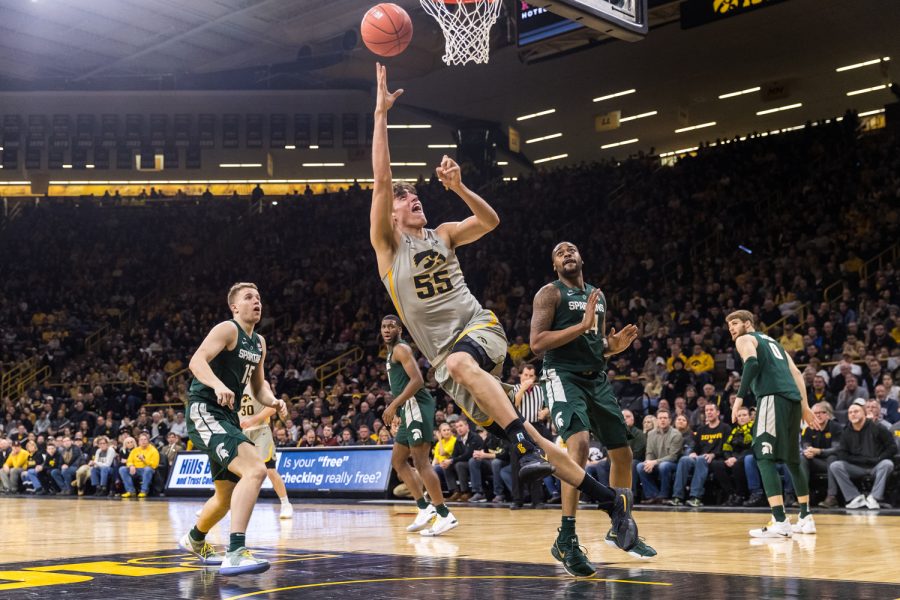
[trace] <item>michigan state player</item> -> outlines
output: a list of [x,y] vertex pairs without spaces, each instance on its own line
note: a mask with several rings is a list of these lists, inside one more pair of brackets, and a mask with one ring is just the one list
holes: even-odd
[[[507,342],[504,330],[493,313],[484,309],[467,287],[456,253],[457,247],[475,242],[500,224],[498,216],[485,200],[462,184],[459,165],[445,155],[436,173],[443,185],[460,197],[473,214],[460,222],[446,222],[433,229],[426,228],[427,220],[414,187],[403,183],[394,184],[390,167],[386,114],[403,91],[388,92],[385,68],[378,63],[373,154],[374,187],[370,216],[370,240],[376,253],[378,270],[401,319],[422,353],[434,367],[437,381],[469,418],[510,441],[512,450],[519,454],[520,480],[527,481],[552,474],[555,466],[557,477],[578,487],[603,505],[612,516],[620,532],[617,543],[630,549],[637,540],[636,527],[630,513],[630,499],[591,478],[560,449],[542,437],[517,414],[498,377],[507,352]],[[552,466],[541,455],[536,444],[547,454]]]
[[[399,317],[387,314],[381,322],[381,336],[387,346],[387,371],[393,400],[385,409],[382,416],[385,426],[390,427],[395,415],[401,418],[392,451],[392,465],[416,501],[418,512],[414,522],[407,527],[407,532],[418,532],[426,536],[437,536],[456,527],[458,522],[445,505],[439,479],[431,466],[430,451],[434,427],[435,400],[425,387],[422,375],[411,348],[402,338],[402,327]],[[423,486],[428,492],[431,503],[424,499]],[[413,461],[414,469],[408,464],[411,456]]]
[[[291,519],[293,515],[293,510],[288,498],[285,484],[276,467],[275,445],[270,424],[270,418],[276,414],[276,410],[269,406],[265,406],[256,399],[249,384],[245,388],[241,400],[239,416],[242,431],[255,446],[260,457],[264,462],[268,477],[276,494],[280,501],[281,506],[279,518],[284,519]],[[264,382],[266,389],[271,393],[271,388],[268,382]]]
[[[620,408],[606,374],[606,357],[627,350],[637,335],[637,328],[630,324],[617,333],[614,328],[605,336],[606,301],[600,290],[584,282],[581,256],[576,246],[569,242],[561,242],[552,249],[551,260],[558,279],[542,287],[534,298],[529,345],[536,354],[544,354],[542,379],[553,420],[571,458],[582,467],[587,465],[591,433],[607,447],[611,464],[610,481],[617,491],[631,498],[632,472],[632,454],[628,442],[630,437]],[[575,529],[575,516],[579,501],[579,491],[571,485],[562,484],[562,523],[551,553],[572,576],[589,577],[596,572],[579,545]],[[639,558],[650,558],[657,553],[640,539],[628,553]],[[617,546],[614,529],[609,530],[606,540],[609,545]]]
[[[745,309],[731,312],[726,318],[728,329],[744,364],[740,387],[732,409],[732,421],[736,423],[736,416],[748,391],[752,391],[758,403],[752,443],[763,485],[774,518],[767,526],[749,531],[753,538],[789,538],[794,533],[816,533],[815,523],[809,509],[809,489],[807,477],[800,466],[800,449],[799,444],[801,419],[814,429],[822,429],[809,407],[805,384],[791,357],[776,340],[755,330],[753,314]],[[781,479],[775,465],[782,461],[790,472],[800,506],[799,520],[793,527],[785,514]]]
[[[263,572],[269,568],[268,561],[253,557],[245,545],[246,528],[263,481],[266,476],[266,467],[253,444],[242,432],[234,403],[248,383],[254,395],[262,405],[274,408],[287,418],[286,406],[264,384],[265,340],[253,330],[261,317],[261,302],[257,286],[252,283],[236,283],[229,290],[227,300],[233,319],[218,324],[211,330],[192,357],[189,366],[194,376],[190,386],[187,407],[189,418],[187,425],[189,436],[195,448],[207,454],[215,489],[214,495],[205,504],[194,527],[180,541],[181,547],[198,555],[204,564],[220,564],[219,574],[228,575]],[[224,556],[217,554],[205,540],[207,532],[227,514],[230,509],[232,514],[230,544]]]

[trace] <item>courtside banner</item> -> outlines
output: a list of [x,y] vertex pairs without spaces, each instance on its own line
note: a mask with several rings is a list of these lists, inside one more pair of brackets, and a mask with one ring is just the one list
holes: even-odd
[[[391,474],[391,446],[348,447],[284,448],[276,452],[276,469],[282,477],[290,495],[303,496],[377,496],[382,497],[386,494]],[[177,455],[170,469],[166,490],[167,495],[208,495],[214,490],[208,458],[205,454],[197,452],[182,452]],[[266,478],[262,490],[272,490],[271,482]]]

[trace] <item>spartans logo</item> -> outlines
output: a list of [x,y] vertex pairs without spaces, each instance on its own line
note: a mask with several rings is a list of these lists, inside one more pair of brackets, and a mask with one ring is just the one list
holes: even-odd
[[219,443],[215,450],[216,455],[219,457],[222,462],[226,461],[230,456],[228,452],[224,447],[224,443]]
[[446,262],[446,257],[432,249],[416,253],[413,258],[414,263],[417,267],[421,266],[424,270],[428,270],[436,266]]
[[763,442],[762,445],[762,454],[765,455],[769,455],[773,454],[773,447],[771,443],[767,442]]
[[413,430],[412,432],[413,440],[418,440],[422,438],[422,434],[421,432],[417,430]]
[[556,425],[558,431],[562,430],[564,426],[564,420],[561,414],[556,417],[555,421]]

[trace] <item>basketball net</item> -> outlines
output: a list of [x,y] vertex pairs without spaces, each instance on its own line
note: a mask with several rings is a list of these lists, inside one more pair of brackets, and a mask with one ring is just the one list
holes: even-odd
[[440,0],[419,0],[422,6],[441,26],[446,42],[443,60],[447,65],[464,65],[469,62],[484,64],[489,61],[490,39],[490,30],[498,18],[502,5],[502,0],[458,0],[451,2]]

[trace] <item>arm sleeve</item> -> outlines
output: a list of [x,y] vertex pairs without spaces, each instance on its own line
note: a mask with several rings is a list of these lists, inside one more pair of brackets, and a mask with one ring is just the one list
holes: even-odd
[[742,375],[740,388],[737,395],[741,398],[745,398],[750,391],[753,382],[759,373],[760,370],[758,360],[754,355],[745,361]]

